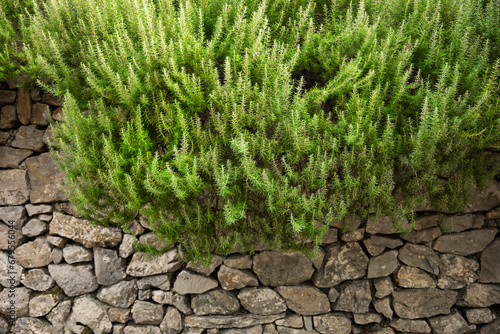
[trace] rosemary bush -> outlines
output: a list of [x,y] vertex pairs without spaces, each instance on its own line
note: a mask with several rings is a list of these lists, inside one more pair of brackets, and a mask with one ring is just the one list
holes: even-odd
[[[281,250],[308,250],[306,241],[318,246],[329,225],[336,221],[347,221],[355,214],[365,218],[392,215],[395,229],[404,233],[401,222],[412,218],[412,209],[429,201],[439,210],[461,210],[474,186],[483,187],[500,168],[485,161],[483,151],[500,149],[499,95],[500,37],[498,1],[489,0],[392,0],[386,1],[220,0],[46,0],[34,11],[22,32],[27,47],[25,70],[33,77],[49,77],[54,84],[38,83],[55,94],[64,97],[64,123],[56,127],[53,154],[66,176],[68,195],[78,213],[102,225],[125,225],[138,216],[147,221],[158,237],[170,245],[179,243],[189,258],[207,260],[213,251],[227,253],[238,245],[251,252],[258,241]],[[402,189],[402,202],[396,202],[393,192]]]

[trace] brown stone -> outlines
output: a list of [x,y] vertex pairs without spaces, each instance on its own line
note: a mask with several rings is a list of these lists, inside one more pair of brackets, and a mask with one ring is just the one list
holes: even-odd
[[398,253],[396,250],[392,250],[385,253],[376,257],[371,258],[368,265],[367,278],[375,278],[388,276],[394,272],[398,266],[399,263],[397,259]]
[[449,254],[443,254],[441,257],[441,269],[438,282],[438,287],[441,289],[458,289],[470,284],[477,280],[478,277],[476,273],[479,267],[477,261],[460,256]]
[[398,319],[392,322],[391,321],[390,326],[397,330],[398,332],[421,333],[431,333],[431,329],[428,324],[425,320],[412,320],[402,319]]
[[475,308],[482,307],[488,307],[494,304],[500,304],[500,287],[495,285],[477,283],[473,283],[466,288],[463,300],[456,304],[460,306],[475,307]]
[[51,248],[49,243],[47,242],[46,237],[42,236],[43,237],[38,237],[35,241],[26,243],[22,245],[16,249],[16,254],[15,258],[23,268],[30,268],[43,267],[48,265],[51,261]]
[[229,267],[237,269],[251,269],[252,267],[253,259],[251,255],[234,255],[224,260],[224,264]]
[[30,192],[28,182],[26,170],[16,169],[11,170],[0,170],[0,205],[18,205],[26,203],[28,201]]
[[0,91],[0,104],[7,104],[14,103],[16,99],[16,93],[15,91],[1,90]]
[[30,197],[31,203],[47,203],[59,201],[66,201],[67,197],[64,192],[63,188],[64,180],[64,175],[57,166],[57,164],[49,153],[44,153],[34,157],[26,159],[26,165],[28,169],[31,187]]
[[34,153],[29,150],[20,149],[16,149],[8,147],[0,146],[0,168],[14,168],[14,169],[18,168],[19,164],[23,161],[28,157]]
[[241,290],[237,296],[241,303],[244,308],[248,311],[254,314],[267,315],[280,313],[286,311],[287,307],[284,299],[277,293],[271,289],[267,288],[246,288]]
[[193,310],[196,315],[229,315],[238,312],[240,308],[240,304],[237,298],[225,291],[220,289],[218,290],[213,290],[203,294],[198,295],[194,295],[191,300],[191,306]]
[[434,227],[432,228],[426,229],[410,233],[409,235],[405,236],[403,236],[403,239],[412,243],[419,244],[426,244],[434,240],[441,235],[442,235],[442,230],[438,227]]
[[446,290],[439,290],[435,288],[428,288],[426,289],[407,289],[393,292],[393,307],[395,312],[399,317],[407,319],[417,319],[430,317],[441,314],[450,314],[450,309],[455,303],[457,296],[457,292]]
[[17,105],[17,112],[18,118],[23,125],[27,125],[30,123],[31,117],[32,106],[31,104],[30,93],[27,91],[20,89],[18,90]]
[[488,188],[482,191],[477,189],[475,191],[471,197],[469,203],[465,205],[464,212],[466,213],[484,211],[488,211],[500,205],[500,182],[493,181]]
[[36,125],[33,124],[28,126],[21,126],[17,131],[13,141],[12,140],[11,146],[17,148],[26,149],[38,152],[42,152],[45,151],[45,144],[43,143],[43,139],[44,131],[36,129]]
[[15,105],[8,105],[1,108],[0,119],[0,129],[12,129],[18,127],[20,123],[17,116],[17,109]]
[[433,227],[437,227],[440,220],[442,219],[443,215],[441,214],[436,214],[432,215],[424,216],[415,219],[414,226],[414,231],[418,231],[431,228]]
[[378,298],[382,298],[391,294],[394,290],[394,288],[391,279],[387,277],[376,279],[373,281],[376,291],[375,296]]
[[434,333],[447,334],[462,334],[469,333],[477,328],[475,325],[469,326],[463,317],[459,314],[457,310],[454,310],[450,315],[440,316],[429,319],[430,325]]
[[247,286],[258,286],[259,282],[253,273],[247,270],[241,270],[232,268],[222,265],[219,270],[218,274],[217,274],[219,282],[224,290],[229,290],[240,289]]
[[310,279],[314,272],[313,263],[298,252],[292,253],[281,253],[277,251],[264,251],[254,256],[253,270],[257,275],[262,285],[269,286],[273,286],[296,285],[301,283]]
[[390,298],[388,297],[384,297],[386,298],[373,300],[373,305],[376,311],[380,313],[390,320],[392,320],[393,315],[393,311],[390,305]]
[[63,104],[60,98],[53,95],[53,94],[46,92],[44,92],[41,100],[42,102],[47,104],[59,107],[61,107]]
[[285,300],[288,307],[297,314],[306,315],[314,315],[326,313],[330,312],[330,303],[327,296],[315,287],[302,285],[300,286],[286,286],[278,287],[277,291]]
[[184,317],[184,327],[205,328],[242,328],[271,323],[277,320],[285,317],[286,313],[281,313],[276,315],[269,315],[263,316],[261,315],[247,314],[231,316],[196,316],[198,315]]
[[370,284],[369,280],[361,280],[355,281],[345,282],[339,287],[340,295],[335,304],[334,307],[335,310],[340,311],[358,313],[367,313],[369,310],[369,306],[372,300]]
[[406,266],[402,266],[396,275],[396,281],[399,286],[406,288],[435,288],[436,284],[431,276],[424,271],[420,269],[414,267]]
[[482,252],[481,257],[481,270],[479,276],[479,282],[484,283],[500,283],[500,262],[499,258],[500,254],[500,239],[497,239],[492,243]]
[[393,249],[402,246],[403,242],[398,238],[383,237],[374,235],[369,238],[364,240],[363,239],[363,243],[368,252],[373,256],[379,255],[387,248]]
[[471,309],[466,309],[465,312],[468,322],[472,324],[480,324],[489,323],[493,320],[493,316],[491,310],[488,308],[473,308]]
[[457,232],[455,233],[461,232],[465,230],[472,229],[477,229],[482,227],[484,223],[484,215],[476,214],[475,215],[471,214],[464,215],[455,215],[450,217],[446,217],[442,222],[441,226],[445,231],[450,232]]
[[459,255],[466,256],[478,253],[484,250],[489,243],[493,241],[498,231],[496,228],[488,228],[486,229],[476,230],[440,236],[435,242],[433,248],[435,250],[442,253],[449,253]]
[[435,275],[439,275],[439,271],[440,261],[438,255],[434,253],[432,249],[426,246],[408,243],[399,250],[399,260],[407,265],[419,268],[431,273]]
[[[368,219],[366,226],[366,232],[372,234],[396,234],[402,231],[396,231],[393,224],[392,217],[386,216],[376,220],[372,219]],[[400,226],[405,230],[410,229],[410,225],[408,221],[404,221]]]
[[351,333],[351,322],[345,315],[341,314],[337,314],[333,313],[333,314],[318,315],[313,317],[314,324],[314,328],[319,332],[323,334],[329,334],[334,333],[343,334],[347,334]]

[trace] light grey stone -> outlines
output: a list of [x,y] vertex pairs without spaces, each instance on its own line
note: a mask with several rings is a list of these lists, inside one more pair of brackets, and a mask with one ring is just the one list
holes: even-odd
[[470,309],[466,309],[465,312],[466,317],[469,323],[474,324],[480,324],[489,323],[493,321],[493,316],[491,310],[488,308],[474,308]]
[[267,324],[263,326],[263,334],[278,334],[278,332],[274,324]]
[[19,126],[20,123],[17,114],[17,109],[15,105],[9,105],[1,107],[0,120],[0,129],[13,129]]
[[383,319],[381,315],[376,313],[364,313],[358,314],[360,313],[354,313],[353,315],[355,323],[361,325],[365,325],[373,323],[380,323]]
[[228,267],[230,267],[236,269],[251,269],[252,267],[253,260],[252,256],[247,254],[248,255],[233,255],[228,258],[224,260],[224,264]]
[[211,258],[211,262],[209,266],[208,267],[201,264],[196,264],[191,261],[187,264],[186,269],[190,270],[203,275],[208,276],[214,272],[214,270],[220,266],[224,260],[225,259],[221,256],[216,255]]
[[164,290],[170,290],[171,284],[171,274],[161,274],[163,275],[158,275],[145,277],[140,279],[137,281],[137,285],[138,289],[145,289],[156,288]]
[[[23,225],[27,222],[27,218],[26,211],[24,206],[9,206],[5,207],[0,207],[0,219],[9,227],[14,226],[15,229],[22,229]],[[1,184],[2,177],[1,170],[0,173],[0,182]],[[23,177],[26,174],[22,174]]]
[[455,233],[447,235],[443,235],[436,239],[434,243],[433,249],[442,253],[450,253],[452,254],[466,256],[478,253],[484,250],[494,239],[498,231],[496,228],[486,228],[488,229],[474,230],[465,232]]
[[54,333],[54,328],[49,323],[41,321],[40,319],[34,318],[22,317],[17,319],[15,324],[12,328],[10,333],[15,334],[25,334],[29,333],[38,334],[50,334]]
[[271,323],[277,320],[285,317],[286,313],[283,313],[275,315],[267,315],[265,316],[261,315],[247,314],[232,316],[199,316],[195,315],[184,317],[184,326],[187,327],[204,328],[208,329],[215,328],[242,328]]
[[434,240],[438,237],[442,235],[442,230],[438,227],[434,227],[432,228],[426,229],[410,233],[408,236],[403,236],[403,239],[412,243],[419,244],[426,244],[433,241]]
[[[6,170],[0,170],[0,205],[18,205],[26,203],[29,199],[30,192],[29,187],[27,176],[27,172],[25,170],[17,169],[10,169]],[[5,219],[9,212],[5,208],[1,219],[8,224]]]
[[61,249],[55,247],[55,248],[52,249],[51,254],[51,260],[53,264],[58,264],[62,262],[63,258],[63,253]]
[[161,255],[155,257],[137,253],[134,254],[131,261],[130,261],[126,270],[126,274],[136,277],[141,277],[150,276],[158,274],[162,274],[175,271],[181,267],[182,265],[178,258],[178,253],[177,249],[173,249]]
[[370,282],[367,280],[361,280],[357,281],[352,281],[343,283],[339,288],[340,295],[333,307],[336,311],[341,311],[357,313],[367,313],[372,299],[371,293]]
[[402,246],[403,242],[398,238],[384,237],[376,235],[373,235],[369,238],[362,241],[366,249],[370,254],[370,255],[375,256],[379,255],[387,248],[393,249]]
[[393,311],[390,305],[390,298],[388,297],[384,297],[386,298],[373,300],[373,305],[376,311],[380,313],[390,320],[392,320],[393,315]]
[[478,283],[473,283],[465,288],[465,293],[463,297],[463,300],[456,304],[460,306],[465,306],[478,308],[483,307],[488,307],[494,304],[500,304],[500,287],[495,285]]
[[461,334],[468,333],[476,329],[476,325],[469,326],[460,314],[455,310],[449,315],[439,316],[429,319],[430,325],[434,333],[447,334]]
[[63,333],[66,320],[71,310],[72,301],[66,300],[61,302],[56,306],[49,312],[46,317],[48,321],[52,324],[56,333]]
[[313,330],[313,321],[312,316],[303,316],[304,324],[305,329],[309,331]]
[[9,330],[9,325],[5,319],[1,318],[0,319],[0,334],[7,334]]
[[110,333],[112,330],[112,324],[107,313],[107,309],[103,303],[88,296],[82,296],[75,299],[72,308],[71,313],[67,321],[75,325],[80,324],[87,326],[95,333]]
[[48,229],[47,223],[41,221],[37,219],[31,219],[22,229],[22,234],[29,237],[35,237],[45,233],[49,230]]
[[383,277],[385,278],[381,278],[373,280],[374,285],[376,292],[374,297],[381,298],[385,297],[391,294],[394,290],[394,288],[391,279],[387,277]]
[[34,153],[30,150],[20,149],[16,149],[9,147],[4,146],[0,146],[0,168],[10,168],[17,169],[20,163],[28,157]]
[[114,323],[113,328],[112,334],[124,334],[124,330],[125,326],[124,324],[115,324]]
[[45,222],[50,222],[52,219],[53,215],[51,214],[42,214],[38,216],[38,219]]
[[240,308],[240,304],[237,298],[227,292],[223,290],[213,290],[206,293],[192,296],[191,302],[191,306],[193,310],[196,315],[228,315],[236,313]]
[[53,209],[53,205],[45,204],[34,205],[32,204],[26,204],[25,207],[29,216],[39,215],[41,214],[52,213],[54,208]]
[[133,320],[136,324],[151,325],[158,325],[162,322],[164,315],[163,308],[161,305],[149,302],[141,301],[136,300],[133,305],[131,311]]
[[31,150],[37,152],[41,152],[45,151],[45,145],[43,141],[44,130],[38,130],[35,125],[30,125],[28,126],[21,126],[16,133],[15,137],[11,144],[12,147]]
[[26,159],[25,163],[28,169],[31,188],[30,197],[31,203],[47,203],[59,201],[66,201],[67,198],[62,187],[63,185],[64,175],[62,171],[58,168],[56,163],[50,153],[42,153],[40,155]]
[[160,324],[160,329],[162,333],[169,334],[175,334],[179,333],[183,329],[181,313],[180,315],[179,311],[174,307],[168,307],[165,313],[165,315],[161,323]]
[[291,314],[282,319],[276,320],[276,325],[281,326],[296,328],[302,328],[304,325],[303,317],[299,315],[293,314]]
[[256,325],[256,326],[238,329],[224,329],[219,331],[219,334],[263,334],[261,333],[263,332],[262,325]]
[[398,266],[398,252],[395,250],[385,252],[385,253],[376,257],[372,257],[369,261],[367,274],[367,278],[375,278],[384,277],[388,276],[394,272]]
[[119,256],[123,258],[127,258],[134,253],[135,249],[134,244],[134,238],[132,235],[128,234],[124,234],[123,237],[122,241],[119,248]]
[[110,307],[107,312],[110,320],[110,321],[114,323],[116,322],[120,323],[125,324],[128,322],[130,315],[130,309],[126,308],[122,308]]
[[69,264],[92,261],[94,256],[92,251],[78,244],[69,244],[64,247],[62,251],[65,261]]
[[107,248],[95,247],[94,250],[94,255],[95,271],[97,279],[98,284],[103,285],[111,285],[116,283],[124,279],[128,275],[125,273],[126,267],[126,260],[119,257],[116,250],[106,249]]
[[156,290],[152,292],[152,299],[156,302],[160,304],[166,304],[175,306],[179,310],[185,315],[189,315],[194,314],[189,304],[188,300],[188,296],[175,293],[171,291],[166,291]]
[[442,314],[450,314],[450,308],[454,305],[457,298],[457,292],[446,290],[439,290],[435,288],[428,288],[426,289],[407,289],[393,292],[393,307],[395,312],[399,317],[407,319],[413,319],[426,318]]
[[484,224],[484,215],[476,214],[468,214],[464,215],[456,215],[444,218],[440,226],[445,230],[449,232],[454,232],[458,233],[470,229],[477,229],[481,228]]
[[326,314],[324,315],[318,315],[313,317],[314,324],[314,328],[319,332],[323,334],[329,334],[334,333],[343,334],[347,334],[351,333],[351,322],[345,315],[341,314]]
[[143,326],[133,325],[129,325],[124,328],[124,334],[162,334],[158,326]]
[[46,266],[51,263],[51,249],[50,245],[47,241],[45,236],[41,236],[36,239],[32,242],[25,243],[16,249],[16,261],[24,268],[31,268],[42,267]]
[[211,278],[196,274],[190,273],[189,271],[183,270],[177,277],[174,284],[173,291],[182,294],[200,294],[215,288],[218,286],[218,282]]
[[14,250],[22,244],[25,239],[23,235],[21,230],[13,228],[12,225],[8,226],[0,222],[0,250]]
[[33,269],[29,270],[25,276],[20,282],[26,287],[36,291],[46,291],[54,286],[54,281],[50,275],[49,276],[45,268],[41,269]]
[[392,322],[391,321],[390,326],[400,332],[421,333],[431,333],[431,328],[430,328],[428,323],[424,320],[414,320],[402,319],[398,319]]
[[98,288],[98,284],[93,272],[91,265],[80,265],[59,264],[55,265],[49,265],[48,268],[50,274],[57,284],[60,287],[64,290],[65,294],[71,297],[80,295],[94,291]]
[[440,262],[438,255],[430,248],[426,246],[407,243],[399,251],[399,260],[404,263],[404,264],[422,269],[432,274],[437,275],[439,274],[439,270]]
[[287,307],[284,299],[277,293],[273,290],[268,288],[245,288],[240,291],[237,296],[241,303],[244,308],[251,313],[255,314],[264,315],[277,314],[286,311]]
[[225,290],[230,290],[239,289],[243,288],[247,286],[258,286],[259,283],[256,277],[250,271],[246,270],[241,270],[232,268],[222,265],[219,270],[217,276],[222,288]]
[[440,258],[442,263],[438,283],[438,287],[441,289],[458,289],[466,286],[476,281],[478,277],[476,273],[479,267],[478,262],[472,259],[468,259],[461,256],[449,254],[443,254]]
[[317,288],[310,286],[302,285],[300,286],[282,286],[277,288],[277,292],[285,299],[287,307],[298,314],[305,315],[316,315],[329,312],[330,310],[330,303],[327,296]]
[[314,272],[313,263],[298,252],[292,253],[281,253],[277,251],[264,251],[254,256],[253,263],[253,270],[257,275],[262,285],[267,286],[297,285],[310,279]]
[[31,298],[29,302],[29,317],[39,317],[47,315],[61,300],[61,295],[56,293],[42,294]]
[[69,240],[58,236],[52,235],[47,235],[47,241],[54,246],[58,247],[59,248],[64,248],[68,241]]
[[500,263],[499,259],[500,251],[500,239],[497,239],[487,247],[484,250],[481,255],[481,269],[479,275],[479,282],[484,283],[500,283]]
[[[0,313],[6,316],[9,316],[12,309],[13,304],[15,307],[15,317],[21,317],[28,316],[29,296],[29,290],[24,287],[16,287],[15,290],[15,297],[9,296],[13,293],[7,288],[3,289],[0,293]],[[11,301],[15,302],[12,304]]]
[[108,286],[104,286],[100,288],[97,294],[97,298],[102,301],[112,306],[120,308],[128,308],[133,304],[136,299],[138,289],[137,288],[136,280],[132,280],[130,281],[122,281],[112,285]]
[[395,277],[398,285],[405,288],[435,288],[436,284],[432,277],[424,271],[420,269],[414,267],[406,266],[402,266],[397,273]]

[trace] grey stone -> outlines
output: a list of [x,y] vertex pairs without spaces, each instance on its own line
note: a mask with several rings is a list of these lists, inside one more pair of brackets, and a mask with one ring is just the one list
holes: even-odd
[[479,267],[477,261],[460,256],[449,254],[443,254],[440,258],[442,263],[438,283],[438,287],[441,289],[458,289],[470,284],[477,280],[478,276],[476,273]]
[[124,328],[123,334],[162,334],[158,326],[143,326],[133,325],[129,325]]
[[224,260],[225,259],[221,256],[216,255],[211,258],[211,262],[209,266],[208,267],[201,264],[195,265],[192,261],[187,264],[186,269],[190,270],[203,275],[208,276],[217,268],[221,265]]
[[0,170],[0,205],[17,205],[26,203],[28,201],[30,192],[28,183],[27,174],[25,170],[17,169],[10,169],[8,170]]
[[50,114],[49,107],[47,104],[39,103],[34,103],[32,107],[31,114],[31,123],[41,126],[45,126],[49,125],[50,121]]
[[365,325],[373,323],[380,323],[383,319],[381,315],[376,313],[361,313],[363,314],[354,313],[353,315],[355,323],[361,325]]
[[184,328],[184,330],[180,333],[183,334],[203,334],[205,330],[206,329],[200,328]]
[[345,242],[350,242],[362,240],[364,236],[365,230],[364,228],[359,228],[355,230],[350,232],[345,233],[341,233],[341,240]]
[[[0,289],[1,291],[1,286],[8,288],[12,286],[18,286],[20,283],[20,277],[22,277],[24,270],[15,260],[15,253],[10,252],[0,252],[0,285],[1,283]],[[10,274],[14,272],[16,274]]]
[[52,294],[42,294],[31,298],[29,302],[29,317],[39,317],[44,316],[50,312],[61,300],[61,295],[56,293]]
[[218,286],[218,282],[211,278],[196,274],[190,273],[189,271],[183,270],[177,277],[173,287],[173,291],[181,294],[200,294],[215,288]]
[[278,326],[278,334],[316,334],[320,333],[314,330],[311,330],[297,329],[280,326]]
[[219,331],[219,334],[262,334],[263,328],[262,330],[262,325],[256,325],[256,326],[238,329],[224,329]]
[[104,286],[100,288],[97,294],[97,298],[102,301],[112,306],[120,308],[128,308],[133,304],[136,299],[138,289],[135,280],[129,281],[122,281],[113,285],[108,286]]
[[232,316],[199,316],[195,315],[184,317],[184,326],[187,327],[204,328],[208,329],[213,328],[242,328],[271,323],[277,320],[285,317],[286,313],[283,313],[275,315],[267,315],[265,316],[261,315],[247,314]]
[[296,328],[302,328],[304,325],[303,317],[299,315],[293,314],[291,314],[282,319],[276,320],[276,325],[280,326]]
[[323,264],[323,260],[324,260],[326,254],[324,250],[320,247],[318,249],[318,255],[314,257],[311,261],[312,262],[315,269],[319,269]]
[[125,326],[124,324],[114,324],[113,326],[113,330],[112,334],[124,334],[124,330]]
[[474,324],[481,324],[488,323],[492,322],[493,318],[492,311],[488,308],[474,308],[470,309],[466,309],[465,312],[466,317],[469,323]]
[[67,197],[63,190],[64,178],[64,173],[58,168],[56,163],[50,153],[42,153],[40,155],[26,159],[25,163],[28,169],[31,188],[30,197],[31,203],[47,203],[59,201],[66,201]]
[[[24,206],[9,206],[5,207],[0,207],[0,220],[1,220],[10,227],[10,226],[14,226],[15,229],[21,229],[24,224],[26,223],[27,219],[26,211]],[[0,170],[0,180],[2,180],[2,175]],[[23,176],[24,178],[24,173]]]
[[103,285],[109,285],[114,284],[124,279],[128,275],[125,273],[126,265],[126,260],[119,257],[116,250],[113,250],[104,248],[96,247],[94,250],[94,255],[95,271],[97,279],[98,284]]
[[484,250],[481,255],[481,269],[479,275],[479,282],[484,283],[500,283],[500,262],[498,257],[500,254],[500,239],[497,239],[487,247]]
[[309,331],[313,330],[313,323],[312,316],[303,316],[304,321],[304,325],[305,329]]
[[62,262],[63,258],[63,253],[61,249],[57,248],[53,248],[51,252],[51,259],[53,264],[58,264]]
[[186,315],[194,314],[189,304],[188,300],[188,296],[175,293],[171,291],[166,291],[156,290],[152,292],[152,299],[156,302],[162,304],[166,304],[175,306],[179,310]]
[[52,235],[47,235],[47,241],[54,246],[58,247],[59,248],[64,248],[68,241],[69,240],[58,236]]
[[164,314],[162,306],[157,304],[143,301],[136,300],[133,305],[131,311],[133,319],[136,324],[153,325],[159,325],[162,321]]
[[191,300],[191,306],[193,310],[196,315],[228,315],[236,313],[240,308],[240,304],[237,298],[227,292],[223,290],[213,290],[206,293],[198,295],[194,295]]
[[310,279],[314,272],[314,269],[311,261],[306,258],[300,253],[281,253],[277,251],[265,251],[258,254],[254,255],[253,266],[253,270],[257,275],[263,286],[273,286],[296,285],[301,283]]
[[434,333],[447,334],[461,334],[468,333],[476,329],[475,325],[469,326],[467,323],[459,313],[455,310],[449,315],[439,316],[429,319],[430,325]]
[[170,290],[171,284],[171,274],[161,274],[163,275],[158,275],[146,277],[142,278],[137,281],[137,286],[139,289],[143,289],[158,288],[164,290]]
[[361,280],[357,281],[352,281],[344,283],[339,287],[340,295],[333,307],[336,311],[341,311],[357,313],[367,313],[372,299],[371,293],[370,282],[367,280]]
[[28,333],[39,334],[50,334],[54,333],[54,329],[51,325],[36,318],[21,317],[17,319],[15,324],[12,328],[10,333],[15,334],[24,334]]
[[438,237],[442,235],[442,230],[438,227],[434,227],[432,228],[426,229],[418,231],[413,232],[408,235],[402,237],[407,241],[417,244],[425,244],[430,242],[434,240]]
[[111,227],[97,226],[86,220],[80,219],[57,212],[55,212],[49,228],[49,233],[58,235],[72,240],[78,243],[80,243],[87,248],[100,247],[113,247],[117,245],[121,242],[122,234],[121,229]]
[[334,333],[343,334],[347,334],[351,333],[351,322],[345,315],[341,314],[326,314],[324,315],[318,315],[313,317],[314,324],[314,328],[319,332],[323,334],[329,334]]
[[66,320],[71,310],[71,306],[72,302],[70,300],[66,300],[61,302],[51,310],[49,314],[46,317],[48,321],[52,324],[56,333],[60,333],[64,332],[64,328]]
[[497,318],[491,323],[482,327],[479,332],[479,334],[498,334],[500,331],[500,318]]
[[393,315],[393,311],[390,305],[390,297],[386,297],[382,299],[373,300],[373,305],[376,311],[382,314],[382,315],[390,320],[392,320]]
[[334,303],[338,298],[340,294],[336,288],[333,287],[329,289],[328,297],[331,303]]
[[[15,317],[21,317],[28,316],[29,296],[29,290],[24,287],[16,287],[15,290],[15,296],[13,297],[8,295],[12,295],[11,290],[7,288],[3,289],[0,293],[0,313],[6,316],[10,316],[10,310],[12,309],[12,305],[15,305]],[[10,304],[12,300],[15,304]]]
[[13,228],[6,225],[0,222],[0,249],[3,250],[14,250],[22,244],[25,238],[23,235],[21,230]]
[[29,237],[35,237],[40,235],[48,231],[48,228],[47,223],[41,221],[37,219],[31,219],[22,229],[22,234]]
[[288,308],[298,314],[305,315],[316,315],[330,312],[330,303],[327,296],[317,288],[310,286],[300,285],[302,286],[282,286],[277,288],[277,292],[285,299]]
[[130,315],[130,309],[126,308],[120,308],[110,307],[107,312],[110,320],[110,321],[114,323],[115,322],[122,323],[124,324],[128,322]]
[[398,319],[392,322],[391,321],[390,326],[397,330],[399,332],[422,333],[431,333],[431,328],[430,328],[428,323],[424,320],[412,320],[402,319]]
[[248,311],[255,314],[264,315],[277,314],[286,311],[287,307],[284,299],[277,293],[271,289],[267,288],[246,288],[241,290],[237,296],[240,301],[242,306]]
[[183,328],[182,323],[182,319],[181,315],[177,309],[173,307],[168,307],[165,314],[164,318],[160,324],[160,329],[162,333],[169,334],[176,334],[180,332]]
[[473,283],[466,288],[465,293],[463,297],[463,301],[456,304],[461,306],[476,307],[474,308],[484,307],[488,307],[494,304],[500,304],[500,287],[495,285],[486,284],[478,283]]
[[80,324],[87,326],[95,333],[110,333],[112,330],[112,324],[108,317],[107,310],[103,303],[88,296],[82,296],[75,299],[73,305],[71,313],[68,318],[68,322],[73,325]]
[[[317,287],[324,288],[328,288],[337,285],[346,280],[352,280],[363,277],[366,273],[368,262],[368,258],[357,242],[355,242],[342,245],[334,244],[326,249],[326,257],[324,266],[318,269],[317,273],[313,277],[313,282]],[[282,270],[286,273],[286,269]]]
[[253,259],[251,255],[234,255],[224,260],[224,264],[228,267],[234,268],[235,269],[251,269],[252,267]]
[[38,219],[45,222],[50,222],[52,219],[53,215],[51,214],[43,214],[38,216]]
[[12,129],[17,127],[20,123],[17,115],[16,106],[14,105],[6,105],[8,106],[4,106],[1,108],[0,119],[0,129]]
[[0,319],[0,334],[7,334],[9,330],[9,325],[5,319],[1,318]]
[[45,268],[41,269],[33,269],[29,270],[25,276],[20,282],[26,287],[36,291],[46,291],[54,286],[54,281],[51,276],[47,273]]
[[441,314],[450,314],[450,309],[455,303],[457,296],[457,292],[446,290],[439,290],[435,288],[428,288],[426,289],[407,289],[393,292],[393,307],[395,312],[399,317],[407,319],[417,319],[430,317]]
[[20,149],[15,149],[10,147],[0,146],[0,168],[12,168],[17,169],[20,163],[28,157],[34,153],[30,150]]
[[57,265],[49,265],[48,268],[50,274],[57,284],[60,287],[64,290],[65,294],[71,297],[80,295],[94,291],[98,288],[97,280],[93,274],[92,265],[77,265],[59,264]]
[[152,291],[151,289],[148,289],[144,290],[139,290],[138,293],[138,297],[137,295],[138,300],[144,301],[147,300],[151,299],[152,295]]
[[15,102],[16,98],[16,91],[0,90],[0,104],[10,104]]
[[259,283],[257,279],[250,271],[246,270],[241,270],[232,268],[222,265],[218,272],[218,279],[223,289],[228,290],[240,289],[247,286],[259,286]]
[[375,278],[388,276],[394,272],[398,266],[398,253],[396,250],[392,250],[385,253],[376,257],[371,258],[368,265],[367,278]]
[[65,261],[69,264],[92,261],[94,256],[92,251],[78,244],[69,244],[64,247],[62,251]]
[[52,124],[50,124],[46,129],[42,138],[42,142],[46,145],[49,145],[52,141],[53,143],[53,134],[54,136]]
[[22,89],[19,89],[17,93],[18,97],[17,98],[17,112],[18,118],[23,125],[27,125],[30,123],[32,107],[30,95],[30,92]]
[[382,278],[380,278],[373,281],[375,289],[376,290],[375,297],[380,298],[382,298],[387,296],[391,294],[394,290],[392,282],[390,278],[386,277]]
[[433,227],[437,227],[439,222],[442,220],[443,216],[442,214],[432,214],[434,215],[429,215],[420,217],[415,219],[414,224],[414,231],[418,231],[431,228]]
[[456,215],[444,218],[442,224],[441,222],[441,227],[445,230],[449,232],[461,232],[470,229],[477,229],[482,227],[484,223],[484,216],[478,214],[472,215],[474,214],[467,214],[465,215]]
[[21,126],[18,130],[11,144],[12,147],[31,150],[37,152],[41,152],[45,151],[45,145],[43,141],[44,130],[38,130],[35,125],[30,125],[28,126]]
[[376,256],[381,254],[386,248],[394,249],[394,248],[402,246],[403,242],[398,238],[383,237],[381,236],[374,235],[369,238],[362,241],[366,249],[372,256]]
[[493,181],[487,189],[483,190],[476,189],[470,199],[469,203],[465,205],[464,210],[465,213],[484,211],[488,211],[500,205],[500,182]]
[[420,269],[414,267],[406,266],[402,266],[397,273],[395,277],[398,285],[405,288],[435,288],[436,284],[432,277],[424,271]]
[[439,275],[439,271],[440,261],[438,255],[432,251],[432,249],[426,246],[408,243],[399,250],[399,260],[407,265],[419,268],[431,273],[435,275]]
[[498,231],[495,227],[486,229],[476,230],[440,236],[435,242],[433,248],[435,250],[442,253],[448,253],[465,256],[471,255],[483,251],[494,238]]
[[[368,219],[366,225],[366,232],[372,234],[395,234],[399,232],[395,230],[393,225],[392,218],[388,216],[386,216],[377,220],[373,219]],[[404,221],[401,226],[405,229],[409,229],[410,227],[408,221]]]
[[150,276],[158,274],[162,274],[175,271],[181,267],[182,265],[178,258],[178,253],[177,249],[173,249],[161,255],[153,257],[142,254],[136,253],[133,256],[126,270],[126,273],[131,276],[139,277]]
[[43,267],[48,265],[51,261],[51,248],[45,237],[41,236],[36,239],[32,242],[25,243],[16,249],[16,259],[23,268],[30,268]]
[[134,238],[132,235],[128,234],[124,234],[123,237],[122,241],[119,248],[119,256],[123,258],[127,258],[134,253],[135,250],[134,245]]

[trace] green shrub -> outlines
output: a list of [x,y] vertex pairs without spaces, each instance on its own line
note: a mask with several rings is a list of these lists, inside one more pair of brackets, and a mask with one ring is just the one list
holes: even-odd
[[[392,215],[397,231],[415,207],[429,201],[440,210],[461,210],[475,185],[482,186],[500,169],[485,162],[482,151],[500,149],[499,94],[499,9],[495,1],[464,0],[318,1],[292,0],[259,1],[203,0],[49,0],[35,13],[22,33],[28,48],[26,71],[33,77],[52,77],[54,85],[39,84],[65,98],[64,123],[55,128],[54,155],[66,176],[69,197],[80,214],[102,224],[125,225],[137,216],[148,221],[157,235],[168,244],[180,243],[189,258],[206,259],[212,251],[226,253],[239,244],[250,252],[258,241],[278,249],[307,251],[306,241],[319,245],[328,225],[356,214],[362,217]],[[397,203],[392,193],[402,188],[402,203]]]

